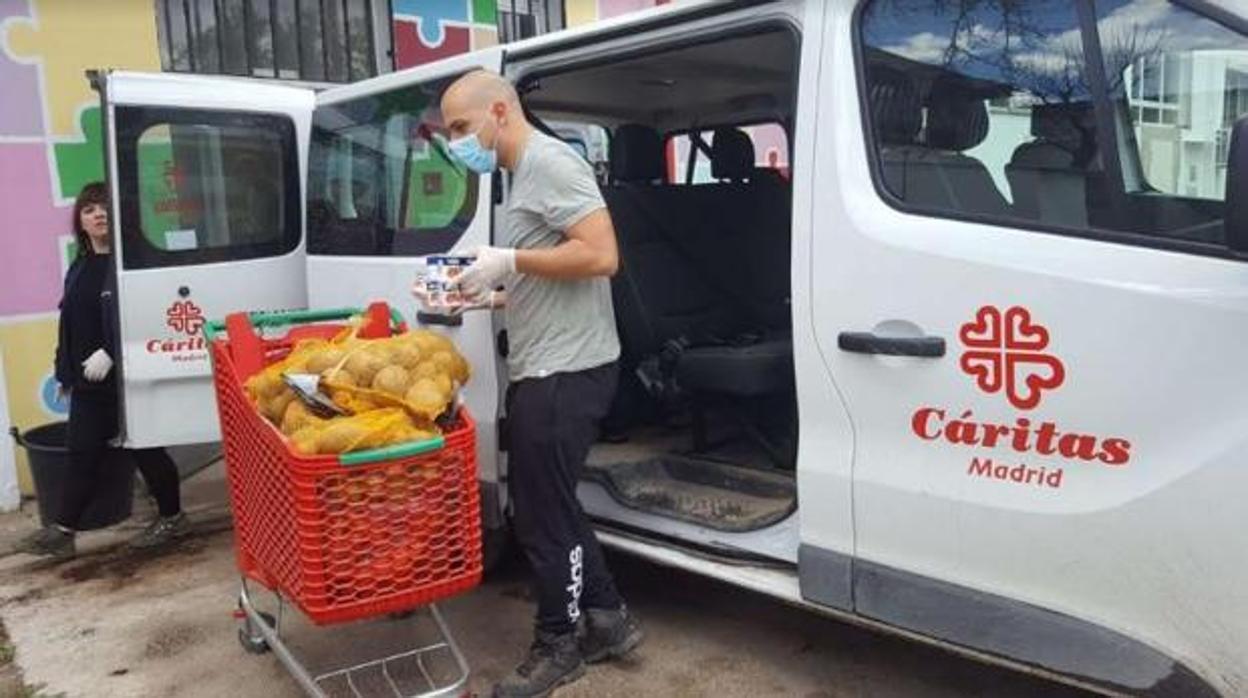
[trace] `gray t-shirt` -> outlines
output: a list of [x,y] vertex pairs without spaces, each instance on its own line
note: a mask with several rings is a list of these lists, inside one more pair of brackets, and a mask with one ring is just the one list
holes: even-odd
[[[594,368],[617,360],[620,352],[609,281],[604,277],[576,280],[557,280],[528,275],[516,275],[507,282],[506,320],[509,342],[509,371],[511,381]],[[551,248],[565,241],[564,231],[604,205],[591,166],[566,144],[535,130],[530,137],[512,176],[510,194],[503,219],[501,244],[519,249]]]

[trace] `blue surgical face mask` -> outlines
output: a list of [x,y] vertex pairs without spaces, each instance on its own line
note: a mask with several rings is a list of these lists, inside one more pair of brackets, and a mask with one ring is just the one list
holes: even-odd
[[476,132],[448,142],[448,147],[451,152],[464,166],[473,171],[483,175],[492,173],[498,168],[498,159],[496,150],[485,148],[480,141],[479,135],[484,126]]

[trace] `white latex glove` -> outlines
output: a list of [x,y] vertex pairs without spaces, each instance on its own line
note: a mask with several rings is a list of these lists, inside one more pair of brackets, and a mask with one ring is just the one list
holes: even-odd
[[113,361],[107,352],[103,349],[98,349],[82,362],[84,377],[91,382],[99,382],[105,379],[113,367]]
[[486,302],[491,292],[505,281],[508,276],[516,273],[516,253],[515,249],[483,246],[476,249],[473,253],[477,260],[461,275],[459,280],[461,291],[474,305]]

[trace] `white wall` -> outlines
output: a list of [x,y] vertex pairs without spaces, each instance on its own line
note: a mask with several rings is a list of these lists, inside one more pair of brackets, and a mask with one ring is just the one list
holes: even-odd
[[11,511],[17,509],[20,503],[20,493],[18,487],[16,467],[16,445],[8,435],[11,423],[7,401],[7,391],[5,381],[2,349],[0,349],[0,511]]

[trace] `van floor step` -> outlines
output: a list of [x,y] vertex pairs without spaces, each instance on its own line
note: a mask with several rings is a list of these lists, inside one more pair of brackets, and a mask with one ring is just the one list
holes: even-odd
[[762,472],[717,462],[672,455],[635,462],[588,466],[583,479],[601,484],[615,500],[624,506],[654,514],[686,521],[722,531],[741,532],[767,527],[787,517],[796,506],[794,478],[783,474]]

